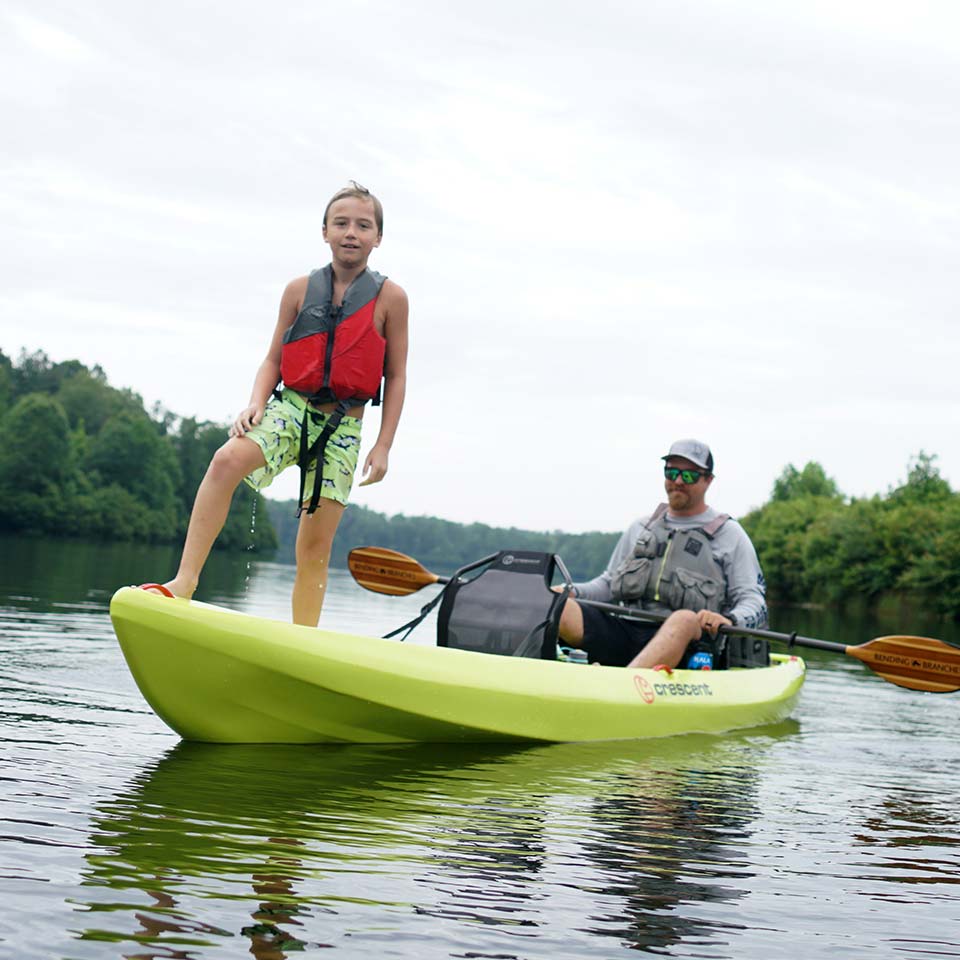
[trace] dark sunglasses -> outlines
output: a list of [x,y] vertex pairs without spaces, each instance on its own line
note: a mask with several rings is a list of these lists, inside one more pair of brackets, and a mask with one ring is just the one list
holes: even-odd
[[679,477],[685,485],[691,485],[697,483],[704,474],[704,471],[687,469],[681,469],[673,467],[664,467],[664,476],[672,482],[676,482]]

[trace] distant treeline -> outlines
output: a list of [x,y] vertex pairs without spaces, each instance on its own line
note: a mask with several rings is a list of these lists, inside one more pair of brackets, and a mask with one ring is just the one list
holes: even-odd
[[[224,425],[185,419],[158,408],[148,414],[139,395],[111,387],[100,367],[87,368],[77,360],[53,363],[44,352],[22,353],[15,363],[0,351],[0,529],[30,535],[161,543],[182,539],[196,490],[211,457],[226,435]],[[235,496],[227,524],[217,547],[273,552],[278,541],[268,519],[249,532],[254,493],[244,486]]]
[[[572,534],[560,532],[538,532],[514,528],[494,527],[479,523],[462,524],[433,517],[410,517],[400,514],[389,516],[355,504],[348,507],[341,522],[334,544],[331,565],[345,567],[349,550],[357,546],[377,546],[390,548],[412,556],[429,569],[441,575],[448,575],[461,566],[504,549],[544,551],[558,553],[575,579],[586,579],[603,571],[620,533],[596,533]],[[276,501],[266,500],[280,543],[277,559],[292,561],[296,529],[296,500]]]
[[[740,519],[757,547],[773,603],[839,605],[853,600],[870,606],[887,597],[902,596],[920,602],[944,616],[960,619],[960,498],[940,475],[933,456],[921,452],[908,464],[906,481],[884,494],[865,499],[846,498],[820,464],[811,461],[801,470],[789,464],[775,481],[769,502]],[[588,579],[604,570],[620,532],[575,534],[529,531],[476,524],[463,525],[430,517],[390,516],[352,505],[346,512],[334,548],[333,565],[344,566],[349,548],[362,545],[386,546],[411,555],[433,571],[445,576],[460,566],[501,549],[532,549],[559,553],[575,579]],[[291,557],[296,530],[295,502],[267,501],[280,541],[281,557]]]
[[[16,363],[0,352],[0,530],[32,535],[170,543],[182,540],[195,493],[212,454],[224,440],[225,425],[182,418],[159,408],[147,413],[138,394],[109,386],[102,370],[73,361],[52,363],[44,352],[22,353]],[[884,494],[862,499],[845,497],[818,462],[786,467],[774,483],[769,502],[740,519],[756,544],[773,602],[841,604],[854,600],[872,605],[888,597],[906,595],[945,616],[960,619],[960,497],[939,473],[935,456],[920,452],[907,466],[906,481]],[[352,504],[346,511],[334,545],[333,566],[344,566],[351,547],[374,544],[405,552],[441,575],[504,548],[558,552],[576,580],[592,577],[604,569],[619,533],[542,532],[457,523],[432,517],[389,516]],[[292,561],[296,528],[295,503],[265,500],[251,531],[254,494],[241,484],[217,547],[230,550],[278,551],[277,560]],[[624,504],[626,523],[633,505]]]

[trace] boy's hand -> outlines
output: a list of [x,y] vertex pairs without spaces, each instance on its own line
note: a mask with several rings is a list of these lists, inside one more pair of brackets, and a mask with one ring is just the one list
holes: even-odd
[[231,426],[229,432],[229,437],[241,437],[254,426],[261,422],[264,412],[264,407],[256,404],[251,404],[238,414],[234,422]]
[[388,466],[388,452],[375,445],[365,460],[362,473],[363,478],[360,482],[359,486],[369,485],[381,481],[387,472]]

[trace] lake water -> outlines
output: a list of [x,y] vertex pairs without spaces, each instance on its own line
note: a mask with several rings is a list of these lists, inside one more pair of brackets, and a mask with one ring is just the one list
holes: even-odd
[[[172,550],[0,540],[0,958],[275,958],[309,956],[416,958],[613,958],[649,954],[702,958],[960,958],[960,694],[933,696],[892,687],[846,656],[807,651],[808,681],[793,719],[774,727],[715,737],[522,748],[445,746],[221,746],[183,743],[146,707],[127,670],[107,617],[110,596],[118,586],[166,577],[175,562]],[[259,615],[286,618],[293,570],[285,565],[214,556],[204,580],[202,598]],[[363,633],[383,633],[412,616],[429,594],[392,599],[364,592],[338,570],[330,583],[324,624]],[[793,612],[780,614],[773,626],[855,645],[885,633],[918,633],[958,642],[957,629],[931,622],[872,622]],[[417,642],[432,640],[426,625]]]

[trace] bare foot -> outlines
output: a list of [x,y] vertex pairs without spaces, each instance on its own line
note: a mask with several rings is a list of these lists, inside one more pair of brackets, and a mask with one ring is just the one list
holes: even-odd
[[163,585],[175,597],[188,599],[192,598],[197,586],[196,582],[191,582],[177,577]]

